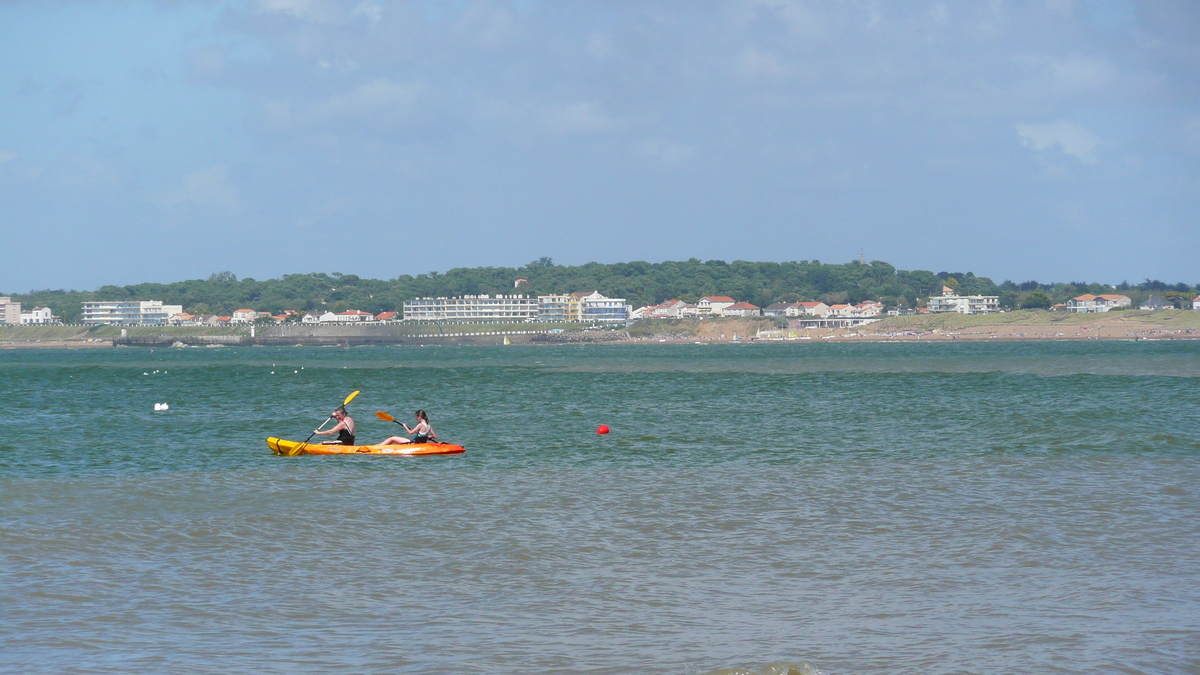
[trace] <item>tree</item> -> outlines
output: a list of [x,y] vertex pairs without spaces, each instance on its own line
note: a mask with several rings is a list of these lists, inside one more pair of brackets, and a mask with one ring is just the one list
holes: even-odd
[[1049,309],[1053,303],[1052,298],[1045,292],[1040,290],[1036,290],[1027,294],[1020,302],[1020,309]]

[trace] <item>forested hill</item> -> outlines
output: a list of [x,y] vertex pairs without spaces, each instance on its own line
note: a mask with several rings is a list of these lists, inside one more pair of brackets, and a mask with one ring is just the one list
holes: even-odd
[[[781,301],[817,300],[854,303],[873,298],[891,306],[911,306],[949,284],[962,294],[1000,295],[1002,306],[1017,306],[1035,290],[1058,302],[1075,294],[1112,292],[1113,287],[1088,283],[1055,284],[995,282],[968,272],[902,271],[885,262],[827,264],[816,261],[787,262],[705,261],[632,262],[608,264],[592,263],[576,266],[556,265],[547,257],[518,268],[463,268],[386,280],[363,279],[355,275],[335,273],[290,274],[280,278],[260,281],[223,272],[202,280],[100,287],[97,291],[39,291],[11,295],[27,307],[49,306],[68,323],[78,318],[82,300],[161,300],[169,304],[179,304],[192,313],[226,314],[243,307],[262,311],[359,309],[375,313],[400,309],[404,301],[415,297],[510,293],[533,295],[597,290],[610,297],[623,297],[635,307],[677,298],[693,301],[704,295],[726,295],[761,306]],[[1150,281],[1138,286],[1120,285],[1122,289],[1167,291],[1190,293],[1193,289],[1185,284],[1170,285]],[[514,290],[517,279],[527,280]]]

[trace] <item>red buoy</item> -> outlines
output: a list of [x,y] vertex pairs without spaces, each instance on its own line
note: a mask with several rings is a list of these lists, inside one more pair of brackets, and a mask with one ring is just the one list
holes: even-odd
[[608,426],[602,424],[597,428],[596,433],[600,435],[608,434],[610,430]]

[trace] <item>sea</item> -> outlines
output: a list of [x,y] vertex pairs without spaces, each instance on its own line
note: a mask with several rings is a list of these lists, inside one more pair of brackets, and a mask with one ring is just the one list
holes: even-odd
[[[779,344],[40,349],[0,350],[0,673],[501,673],[591,674],[1200,673],[1200,341],[897,344],[843,340]],[[274,456],[264,442],[269,435],[302,441],[353,391],[361,392],[348,406],[362,442],[375,442],[403,430],[374,416],[380,410],[406,422],[424,408],[440,438],[468,448],[452,456]]]

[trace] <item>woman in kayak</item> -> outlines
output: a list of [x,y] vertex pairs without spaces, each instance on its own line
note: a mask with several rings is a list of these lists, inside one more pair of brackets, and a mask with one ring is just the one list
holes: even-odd
[[415,435],[411,440],[405,437],[397,436],[390,437],[381,443],[381,445],[400,444],[404,444],[411,443],[418,444],[435,442],[437,437],[429,422],[427,414],[423,409],[418,409],[415,414],[417,420],[417,424],[411,428],[401,422],[401,424],[405,429],[408,434]]
[[332,417],[338,420],[338,424],[326,431],[317,430],[314,433],[318,435],[332,435],[336,433],[338,436],[336,440],[323,442],[323,444],[332,445],[354,445],[355,439],[355,422],[348,414],[344,406],[340,406],[332,413]]

